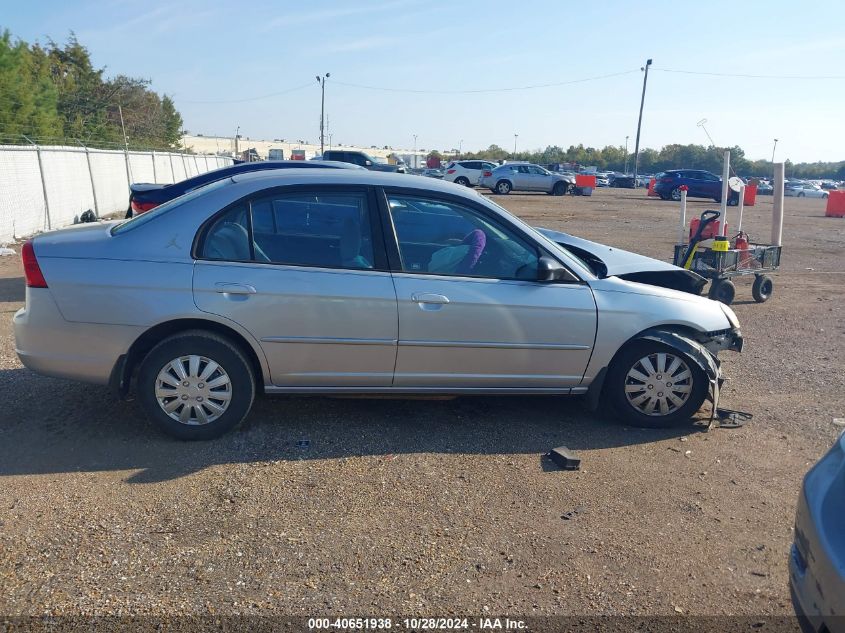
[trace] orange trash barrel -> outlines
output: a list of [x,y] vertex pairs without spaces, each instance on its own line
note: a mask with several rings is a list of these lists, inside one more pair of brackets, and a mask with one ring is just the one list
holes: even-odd
[[655,178],[651,178],[648,186],[647,195],[651,197],[659,197],[659,193],[658,195],[654,190],[655,184],[656,184],[656,180]]
[[845,191],[830,191],[828,196],[825,215],[828,217],[845,217]]
[[756,201],[757,189],[757,184],[751,184],[747,185],[746,184],[743,201],[744,206],[755,206]]
[[594,189],[597,187],[596,179],[596,175],[578,174],[576,176],[576,187],[590,187]]

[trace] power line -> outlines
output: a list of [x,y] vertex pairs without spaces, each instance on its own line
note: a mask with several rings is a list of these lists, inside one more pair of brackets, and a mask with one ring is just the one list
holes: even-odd
[[311,82],[300,86],[277,92],[256,96],[238,99],[224,100],[189,100],[177,99],[181,103],[206,104],[216,104],[239,103],[247,102],[283,95],[307,88],[312,86]]
[[596,76],[557,82],[521,86],[477,89],[451,90],[423,89],[410,89],[358,84],[334,80],[333,84],[362,89],[403,93],[430,94],[471,94],[505,92],[536,89],[560,86],[594,81],[639,72],[639,68],[625,71]]
[[675,69],[655,68],[655,70],[662,72],[694,75],[720,77],[747,78],[757,79],[796,80],[841,80],[845,79],[844,75],[834,76],[786,75],[765,75],[741,73],[722,73],[699,71],[692,71]]

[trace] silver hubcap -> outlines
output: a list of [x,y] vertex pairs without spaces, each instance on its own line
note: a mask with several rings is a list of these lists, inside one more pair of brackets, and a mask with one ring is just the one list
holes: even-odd
[[681,195],[680,190],[676,189],[672,191],[671,195],[672,199],[677,201],[681,199]]
[[687,364],[680,358],[670,353],[653,353],[638,360],[628,372],[625,381],[625,393],[628,403],[639,412],[651,416],[664,416],[672,413],[684,405],[690,396],[693,384],[693,376]]
[[508,185],[505,183],[500,183],[498,188],[500,193],[507,193],[509,189]]
[[224,369],[214,361],[202,356],[190,355],[180,357],[169,362],[162,368],[157,377],[155,387],[156,398],[163,411],[171,418],[185,425],[203,425],[212,422],[221,416],[229,406],[232,395],[232,387],[230,378]]

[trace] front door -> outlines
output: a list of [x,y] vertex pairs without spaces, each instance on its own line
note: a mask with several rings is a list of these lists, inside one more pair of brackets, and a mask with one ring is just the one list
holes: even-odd
[[374,240],[371,195],[367,190],[327,188],[304,190],[279,189],[268,195],[260,194],[220,215],[205,232],[194,274],[194,298],[198,308],[238,323],[258,339],[270,366],[272,384],[279,386],[316,387],[390,386],[396,357],[397,309],[393,282],[387,269],[380,234]]
[[399,308],[399,343],[394,381],[394,387],[505,389],[550,389],[564,392],[580,383],[589,359],[596,330],[596,306],[589,286],[579,283],[536,282],[539,249],[529,238],[482,209],[446,200],[388,193],[388,198],[401,256],[401,272],[393,273]]

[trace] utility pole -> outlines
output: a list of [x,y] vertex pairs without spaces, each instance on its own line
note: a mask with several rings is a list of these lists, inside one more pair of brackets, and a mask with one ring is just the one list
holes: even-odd
[[418,163],[417,150],[417,139],[418,135],[417,134],[413,134],[414,142],[413,152],[414,160],[414,168],[418,168],[419,167]]
[[327,73],[323,76],[316,76],[317,81],[321,87],[321,107],[320,130],[320,139],[321,155],[323,154],[324,150],[325,129],[324,125],[325,117],[325,90],[326,80],[330,77],[330,73]]
[[514,153],[514,159],[516,158],[517,146],[517,142],[518,134],[516,133],[514,133],[514,150],[513,155]]
[[646,91],[649,66],[652,64],[652,59],[648,59],[645,66],[642,70],[644,70],[644,76],[641,103],[640,107],[635,145],[634,180],[636,181],[638,170],[639,151],[642,116]]
[[462,147],[463,139],[460,139],[459,146],[459,154],[462,155]]
[[625,140],[625,155],[624,172],[627,176],[628,170],[628,143],[629,137],[630,136],[626,135]]
[[237,158],[239,154],[239,126],[238,124],[236,131],[236,133],[234,141],[235,153],[235,157]]

